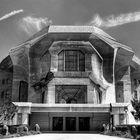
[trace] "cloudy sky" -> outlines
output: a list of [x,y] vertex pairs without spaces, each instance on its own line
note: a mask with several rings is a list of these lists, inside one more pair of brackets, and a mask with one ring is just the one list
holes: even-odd
[[102,29],[113,37],[120,42],[133,48],[133,49],[140,58],[140,0],[0,0],[0,61],[8,54],[9,49],[16,46],[29,38],[33,34],[40,30],[43,27],[50,23],[54,25],[93,25],[98,27]]

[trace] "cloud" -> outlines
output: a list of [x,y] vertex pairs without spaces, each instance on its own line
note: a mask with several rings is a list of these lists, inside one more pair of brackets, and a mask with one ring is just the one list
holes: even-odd
[[134,13],[121,14],[117,16],[112,15],[104,18],[101,18],[99,14],[96,14],[90,22],[89,24],[92,25],[99,27],[109,28],[112,27],[118,26],[129,23],[133,22],[137,22],[140,21],[140,12],[132,12]]
[[25,10],[21,9],[19,10],[15,10],[1,17],[0,20],[1,21],[15,15],[20,13],[24,11]]
[[49,18],[44,18],[40,17],[38,18],[30,16],[26,16],[28,17],[24,17],[20,20],[19,24],[20,28],[24,31],[30,36],[41,30],[43,28],[51,24],[52,23],[51,20],[47,19]]

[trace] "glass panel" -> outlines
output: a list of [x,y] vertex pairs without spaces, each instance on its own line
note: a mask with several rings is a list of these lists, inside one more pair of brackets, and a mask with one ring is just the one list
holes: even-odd
[[80,50],[79,53],[79,71],[85,71],[85,56]]
[[28,83],[23,81],[20,81],[19,94],[19,102],[27,102],[28,98]]
[[123,88],[123,83],[124,82],[120,81],[115,84],[116,92],[116,102],[124,102],[124,95],[123,90],[124,86]]
[[73,50],[64,50],[60,52],[58,56],[58,70],[60,71],[64,71],[64,67],[65,67],[65,71],[84,71],[85,69],[85,56],[81,51]]
[[79,131],[89,131],[90,127],[90,118],[88,117],[79,117]]
[[66,131],[76,131],[76,117],[66,117]]
[[53,131],[62,131],[63,129],[63,117],[53,117]]
[[65,70],[68,71],[77,71],[78,70],[77,65],[78,67],[77,63],[78,65],[77,60],[78,62],[77,57],[78,59],[77,55],[77,51],[65,51]]

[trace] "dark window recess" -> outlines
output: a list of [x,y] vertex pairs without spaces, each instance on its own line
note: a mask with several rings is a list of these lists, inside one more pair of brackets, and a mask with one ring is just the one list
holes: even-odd
[[20,81],[19,92],[19,102],[27,102],[28,98],[28,83],[24,81]]
[[115,84],[116,94],[116,102],[124,102],[124,92],[123,87],[124,89],[123,81],[120,81]]
[[7,91],[5,93],[5,98],[10,98],[10,93],[11,92]]
[[85,57],[84,53],[80,52],[82,51],[76,50],[64,50],[60,52],[58,56],[58,70],[61,71],[85,71]]
[[63,117],[53,117],[53,131],[62,131],[63,129]]
[[79,131],[89,131],[90,129],[90,118],[88,117],[79,117]]
[[76,117],[66,117],[66,131],[76,131]]
[[138,99],[138,97],[137,90],[134,90],[134,99]]
[[134,85],[137,86],[138,82],[138,80],[136,79],[132,80],[134,81]]
[[2,91],[1,93],[1,97],[3,100],[4,96],[4,91]]
[[99,103],[102,103],[102,91],[100,91],[98,92],[99,96]]
[[5,79],[3,79],[2,82],[3,86],[5,83]]
[[45,94],[45,90],[41,95],[41,103],[44,103]]
[[22,113],[18,113],[18,124],[22,124]]
[[12,83],[10,79],[6,79],[6,83],[9,84],[11,84]]

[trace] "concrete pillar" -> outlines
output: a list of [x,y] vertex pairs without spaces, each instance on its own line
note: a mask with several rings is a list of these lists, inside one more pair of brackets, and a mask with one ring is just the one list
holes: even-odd
[[[90,126],[89,130],[92,131],[93,129],[93,117],[90,117]],[[93,116],[93,115],[92,114],[92,116]]]
[[54,130],[53,129],[52,127],[53,123],[52,121],[53,121],[52,117],[50,117],[49,121],[50,119],[50,131]]
[[66,117],[63,117],[63,131],[66,131]]
[[58,62],[57,59],[58,61],[58,56],[56,55],[51,55],[51,70],[52,72],[56,72],[58,67]]
[[119,119],[119,114],[114,114],[113,116],[113,120],[114,126],[115,126],[120,124]]
[[132,89],[131,84],[131,78],[130,67],[128,67],[128,69],[126,73],[123,77],[122,80],[124,84],[124,102],[126,103],[130,102],[132,98],[132,93],[131,95],[132,90],[131,87]]
[[48,104],[55,104],[55,85],[50,85],[49,83],[48,88],[47,101]]
[[28,114],[24,114],[23,112],[22,117],[22,124],[24,124],[28,125],[29,120],[28,120],[29,118]]
[[91,104],[96,103],[96,99],[97,99],[94,87],[93,87],[90,85],[88,85],[87,88],[87,103]]
[[107,104],[111,103],[115,103],[116,101],[115,96],[114,92],[115,94],[115,88],[114,84],[113,84],[109,86],[106,91],[106,98],[105,103]]
[[79,131],[79,117],[76,117],[76,131]]

